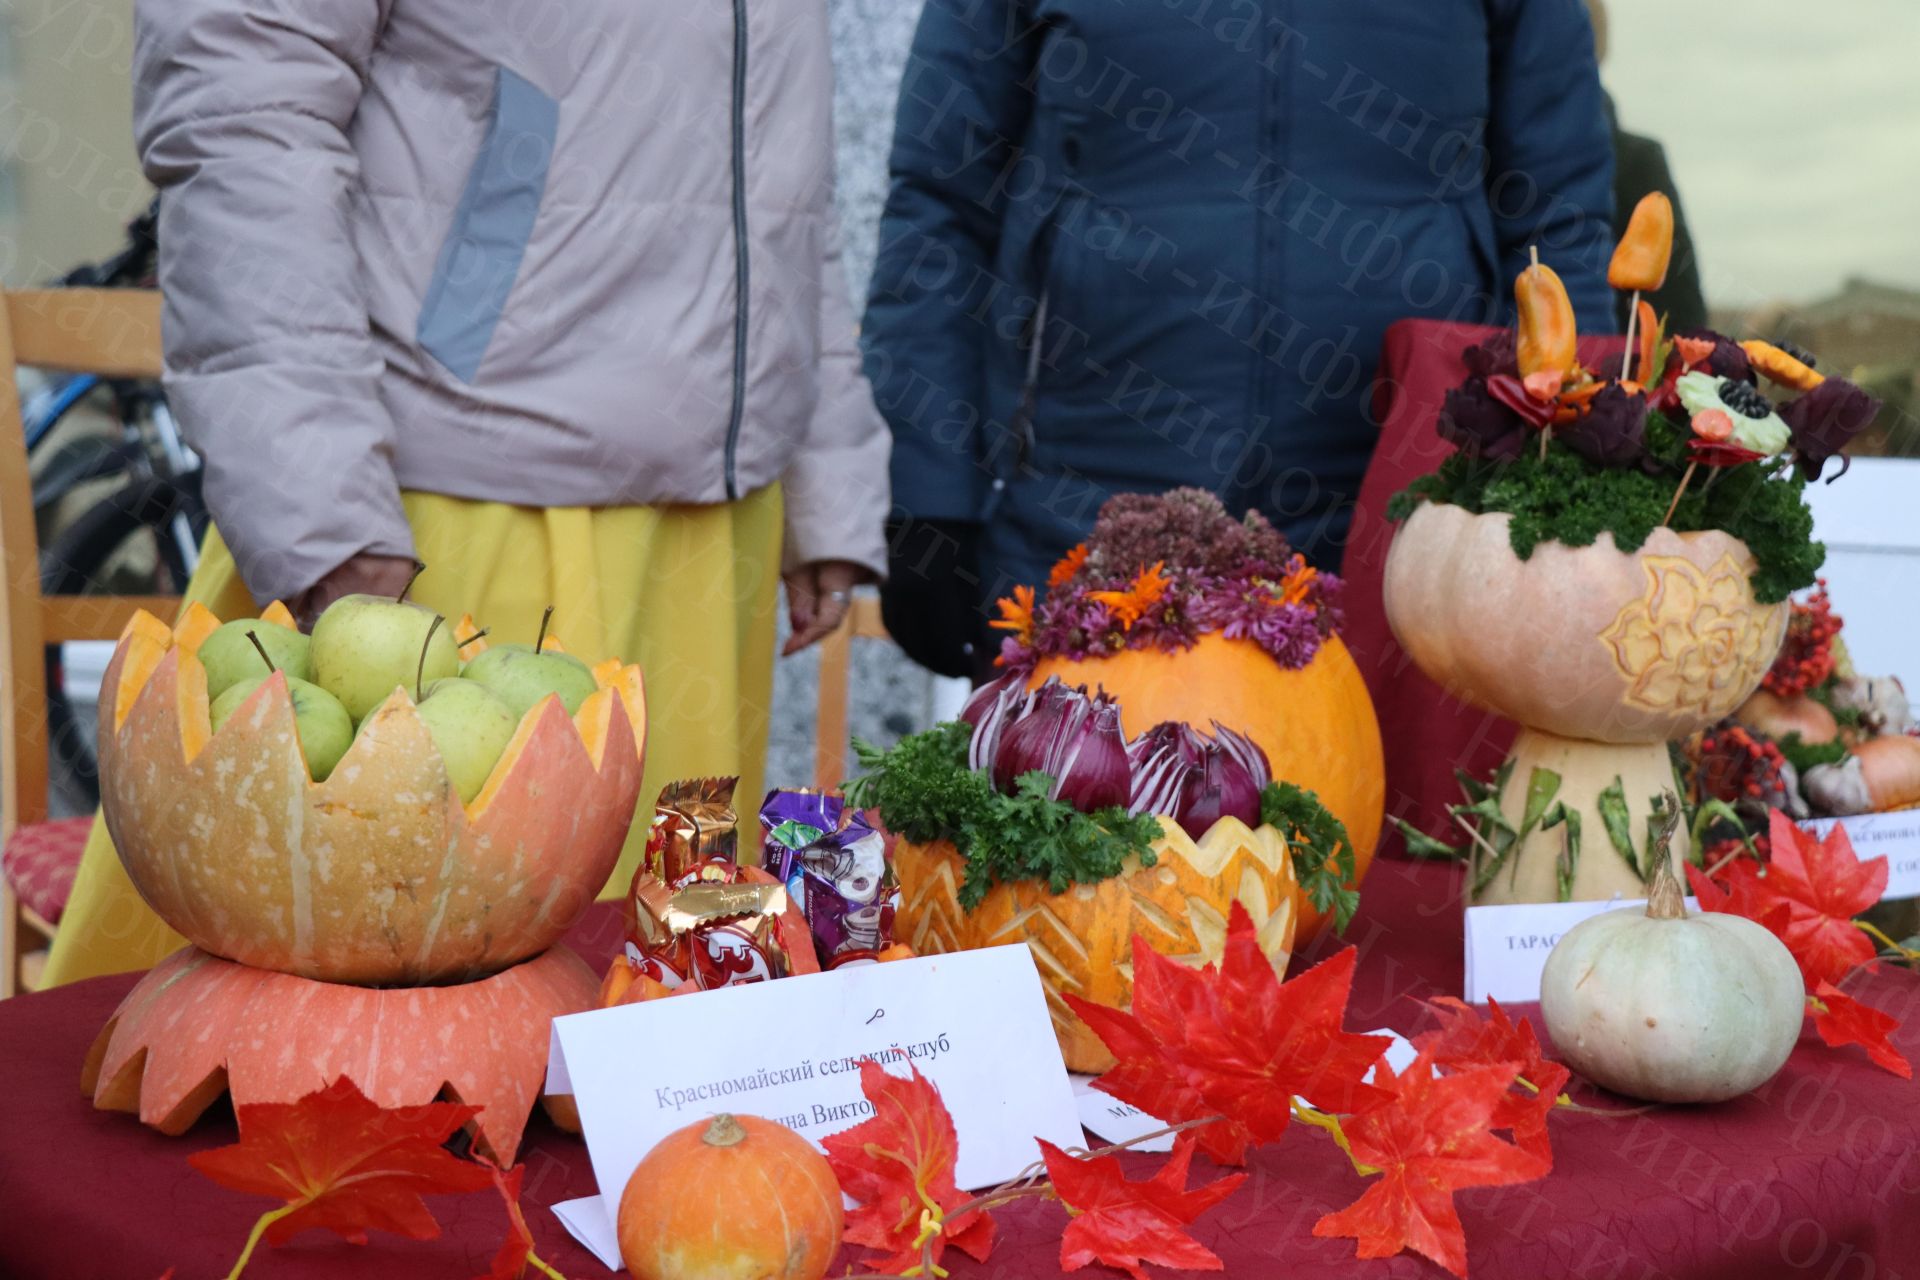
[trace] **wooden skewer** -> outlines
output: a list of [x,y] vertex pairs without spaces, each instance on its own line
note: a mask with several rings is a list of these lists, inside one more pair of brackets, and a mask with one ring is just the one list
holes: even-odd
[[1632,302],[1629,314],[1629,324],[1626,333],[1626,342],[1619,379],[1623,381],[1627,379],[1631,370],[1631,363],[1635,350],[1635,341],[1641,290],[1635,289],[1632,294]]
[[1691,459],[1689,465],[1661,523],[1665,525],[1670,522],[1699,464],[1697,459]]

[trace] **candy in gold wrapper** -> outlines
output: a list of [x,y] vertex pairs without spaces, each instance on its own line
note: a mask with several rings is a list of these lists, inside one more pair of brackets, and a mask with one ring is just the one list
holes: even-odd
[[697,875],[702,864],[713,862],[729,864],[737,863],[737,817],[731,805],[737,777],[686,780],[669,784],[659,796],[647,843],[646,869],[671,887]]
[[625,953],[614,965],[623,966],[629,983],[643,976],[670,992],[682,989],[709,989],[818,971],[803,919],[790,906],[785,887],[756,868],[709,863],[697,866],[690,881],[675,890],[644,871],[636,875],[629,902],[635,914]]

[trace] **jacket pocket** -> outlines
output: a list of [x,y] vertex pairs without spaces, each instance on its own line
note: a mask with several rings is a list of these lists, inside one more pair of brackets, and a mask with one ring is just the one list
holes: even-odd
[[559,102],[504,66],[496,70],[495,90],[485,133],[423,300],[415,337],[421,346],[461,381],[472,383],[506,305],[541,205],[557,133]]

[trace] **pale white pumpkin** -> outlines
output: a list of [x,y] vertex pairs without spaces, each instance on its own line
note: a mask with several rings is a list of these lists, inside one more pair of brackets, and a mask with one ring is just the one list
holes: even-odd
[[1803,979],[1788,949],[1763,926],[1735,915],[1686,912],[1679,883],[1669,872],[1658,874],[1647,908],[1627,908],[1592,917],[1569,930],[1550,953],[1541,979],[1541,1011],[1558,1056],[1583,1077],[1625,1096],[1660,1102],[1714,1102],[1745,1094],[1768,1080],[1783,1066],[1799,1036],[1805,1010]]

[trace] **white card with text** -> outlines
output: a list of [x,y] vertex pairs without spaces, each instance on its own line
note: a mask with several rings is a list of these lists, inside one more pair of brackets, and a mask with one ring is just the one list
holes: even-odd
[[[1090,1134],[1107,1144],[1129,1142],[1140,1136],[1167,1127],[1162,1121],[1099,1090],[1096,1076],[1075,1074],[1070,1077],[1083,1124]],[[1403,1072],[1416,1056],[1414,1046],[1404,1036],[1388,1028],[1378,1028],[1363,1034],[1388,1037],[1391,1042],[1383,1054],[1394,1073]],[[1140,1143],[1133,1149],[1145,1152],[1170,1152],[1174,1144],[1174,1136],[1167,1135]]]
[[1081,1123],[1031,954],[1025,946],[1004,947],[867,965],[570,1015],[553,1021],[547,1092],[574,1094],[600,1196],[553,1206],[568,1229],[613,1270],[620,1266],[612,1231],[620,1197],[638,1161],[666,1135],[715,1113],[731,1111],[779,1120],[814,1142],[864,1121],[872,1113],[860,1090],[858,1060],[872,1056],[901,1076],[911,1063],[938,1086],[960,1140],[955,1181],[966,1190],[1006,1181],[1039,1158],[1036,1136],[1066,1148],[1082,1144]]
[[[1468,907],[1465,913],[1464,1000],[1470,1004],[1483,1004],[1491,997],[1505,1003],[1532,1002],[1539,1000],[1540,978],[1549,953],[1565,932],[1583,920],[1610,910],[1645,906],[1645,898],[1601,901],[1497,905]],[[1698,911],[1697,900],[1687,897],[1687,910]]]
[[1844,826],[1858,857],[1864,861],[1885,855],[1890,876],[1882,899],[1920,897],[1920,808],[1889,812],[1868,814],[1840,819],[1818,819],[1800,823],[1802,827],[1823,837],[1837,824]]

